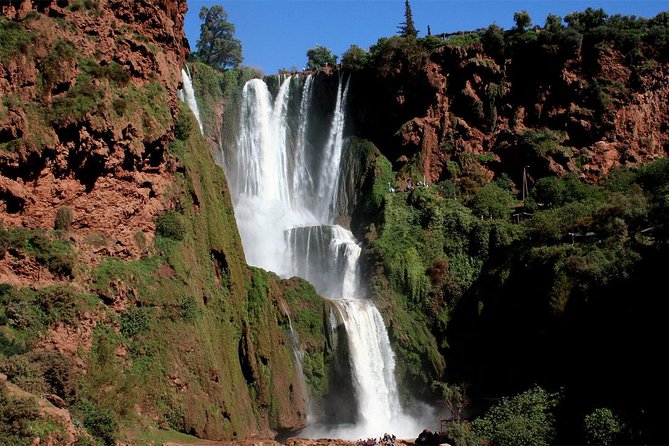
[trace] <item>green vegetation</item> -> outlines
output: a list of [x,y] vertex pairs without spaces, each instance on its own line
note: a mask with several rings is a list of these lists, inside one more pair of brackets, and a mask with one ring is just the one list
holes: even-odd
[[336,67],[337,56],[333,55],[330,49],[320,45],[314,47],[309,49],[306,54],[307,58],[307,62],[306,67],[309,70],[318,70],[324,67]]
[[156,232],[163,237],[169,238],[178,241],[183,240],[185,235],[185,228],[180,214],[174,211],[168,210],[159,216],[156,225]]
[[536,387],[511,398],[504,398],[487,412],[484,416],[477,419],[473,424],[473,430],[479,436],[492,444],[503,446],[521,445],[526,446],[546,446],[553,443],[555,432],[555,418],[552,412],[558,401],[557,395],[549,393],[539,387]]
[[199,18],[203,21],[200,28],[200,36],[197,42],[197,51],[194,55],[196,59],[201,61],[206,64],[219,69],[236,68],[243,61],[242,52],[242,48],[240,40],[234,38],[235,28],[234,24],[228,22],[228,15],[221,5],[215,5],[210,8],[202,7],[199,14]]
[[31,49],[34,37],[34,34],[28,31],[20,24],[10,20],[4,17],[0,17],[0,60],[4,65],[19,54],[27,54]]
[[[352,227],[364,235],[368,249],[371,292],[392,320],[389,332],[398,358],[398,371],[413,388],[431,395],[430,382],[440,378],[446,360],[451,371],[469,370],[472,387],[479,392],[502,392],[542,380],[552,391],[561,388],[566,396],[557,414],[569,413],[559,424],[570,426],[558,433],[569,441],[584,442],[582,427],[585,407],[603,402],[601,395],[610,395],[627,373],[640,374],[632,365],[623,367],[627,372],[614,373],[618,379],[600,377],[621,366],[597,356],[589,356],[593,348],[614,351],[622,340],[615,326],[631,323],[637,332],[625,331],[639,342],[660,335],[646,320],[655,320],[658,303],[649,287],[658,283],[658,265],[666,260],[666,233],[662,225],[667,216],[668,160],[661,159],[634,169],[616,169],[598,185],[586,184],[575,174],[537,179],[523,205],[514,184],[504,174],[485,185],[443,183],[402,192],[405,181],[388,170],[376,169],[373,181],[363,175],[370,170],[352,165],[364,197],[357,201]],[[451,428],[461,444],[473,444],[479,436],[499,445],[522,440],[522,444],[550,444],[558,426],[544,409],[556,405],[549,393],[534,391],[519,398],[534,402],[546,402],[537,413],[527,412],[537,421],[527,422],[508,414],[523,412],[507,405],[473,425],[458,423]],[[555,151],[564,136],[553,132],[528,131],[523,137],[528,150]],[[617,394],[615,408],[643,407],[657,415],[662,406],[661,398],[649,403],[637,399],[635,394]],[[354,141],[351,152],[366,165],[382,166],[388,161],[369,148]],[[629,317],[629,294],[633,285],[650,293],[638,307],[639,314]],[[636,421],[640,434],[620,431],[621,438],[654,438],[653,421]],[[563,345],[599,372],[568,372],[569,354]],[[411,173],[411,163],[396,175]],[[579,390],[585,381],[594,392]],[[602,336],[592,337],[592,329],[601,330]],[[389,193],[388,182],[400,192]]]
[[188,140],[193,129],[194,125],[190,110],[182,104],[180,104],[180,112],[175,122],[175,137],[180,140],[184,141]]
[[365,65],[367,61],[368,56],[366,51],[360,47],[356,45],[351,45],[347,51],[343,53],[342,58],[342,69],[354,71],[362,69]]
[[405,0],[405,21],[398,26],[399,34],[403,37],[417,37],[418,33],[413,20],[412,13],[410,5],[409,0]]
[[15,396],[10,395],[5,383],[0,382],[0,443],[9,446],[19,446],[31,443],[34,437],[30,427],[30,423],[38,418],[38,410],[37,403],[31,398]]
[[0,227],[0,253],[4,253],[6,250],[13,249],[23,253],[33,258],[55,275],[63,277],[72,277],[74,273],[75,255],[72,249],[70,242],[60,238],[58,233],[48,231],[38,230],[17,229],[11,228],[6,230]]
[[610,445],[622,431],[623,426],[614,414],[607,408],[598,408],[591,413],[585,416],[584,423],[584,428],[588,444]]

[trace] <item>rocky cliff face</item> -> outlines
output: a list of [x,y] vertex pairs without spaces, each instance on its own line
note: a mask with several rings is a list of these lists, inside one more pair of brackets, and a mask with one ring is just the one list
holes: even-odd
[[354,73],[351,109],[355,115],[356,134],[374,141],[398,169],[409,163],[414,169],[405,175],[425,174],[430,183],[445,179],[483,184],[497,174],[506,173],[520,186],[523,166],[530,166],[531,177],[576,172],[589,181],[595,181],[616,166],[628,166],[666,156],[669,133],[666,123],[669,116],[669,67],[657,48],[637,48],[634,58],[610,41],[588,46],[588,41],[569,49],[562,43],[535,45],[533,41],[519,43],[498,55],[481,43],[444,45],[416,56],[396,42],[379,44],[378,64]]
[[77,240],[102,232],[114,241],[114,246],[99,253],[137,257],[140,250],[132,239],[139,231],[152,238],[154,217],[165,208],[161,199],[174,168],[164,161],[165,148],[172,137],[172,117],[178,113],[177,100],[173,93],[179,85],[187,48],[183,31],[185,1],[168,2],[159,6],[150,2],[136,2],[131,6],[126,2],[43,2],[17,1],[3,7],[5,33],[8,37],[3,46],[3,59],[0,68],[0,93],[4,99],[0,115],[0,173],[0,193],[3,199],[5,225],[53,228],[56,210],[65,205],[75,213],[74,225]]
[[[274,276],[246,266],[223,173],[214,162],[189,110],[175,98],[188,48],[183,31],[186,1],[4,1],[0,21],[0,314],[0,370],[12,384],[32,393],[34,398],[50,393],[91,435],[111,445],[119,438],[131,444],[146,442],[147,432],[165,431],[160,435],[184,440],[184,433],[211,439],[270,438],[278,431],[292,431],[305,426],[307,397],[296,370],[289,334],[289,318],[299,325],[302,312],[321,314],[326,304],[302,281],[282,282]],[[302,343],[313,364],[325,365],[323,327],[305,326]],[[61,444],[70,444],[85,433],[63,425],[69,433]],[[34,441],[34,429],[21,433],[21,441]],[[59,437],[50,434],[41,439],[49,444]],[[49,418],[47,411],[30,423]]]

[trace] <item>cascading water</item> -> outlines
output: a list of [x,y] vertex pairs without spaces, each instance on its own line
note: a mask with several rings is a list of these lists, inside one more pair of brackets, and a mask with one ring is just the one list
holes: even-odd
[[182,79],[183,89],[178,91],[178,96],[180,100],[186,103],[195,116],[201,133],[203,132],[203,127],[201,119],[192,84],[192,80],[190,75],[186,68],[182,68]]
[[[321,295],[333,300],[339,313],[339,319],[345,326],[349,345],[351,373],[355,395],[355,424],[324,430],[312,425],[303,434],[315,436],[325,435],[352,439],[392,432],[399,435],[414,436],[417,428],[412,419],[405,415],[400,404],[394,373],[394,357],[381,316],[371,301],[365,299],[361,285],[358,261],[362,250],[349,230],[334,224],[342,153],[348,83],[341,76],[327,139],[323,144],[311,144],[309,136],[314,78],[308,75],[303,84],[293,75],[283,80],[274,100],[263,80],[255,79],[247,82],[243,89],[240,119],[240,131],[235,152],[226,154],[226,173],[230,182],[237,220],[248,263],[273,271],[284,277],[297,275],[311,281]],[[290,89],[302,87],[299,111],[290,113]],[[299,121],[291,127],[289,116],[296,116]]]

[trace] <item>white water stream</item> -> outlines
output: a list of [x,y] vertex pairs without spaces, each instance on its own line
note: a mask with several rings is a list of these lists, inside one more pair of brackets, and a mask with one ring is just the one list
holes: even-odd
[[195,95],[190,74],[187,67],[182,69],[182,79],[183,89],[181,89],[177,92],[178,96],[181,101],[186,103],[195,116],[201,133],[203,133],[203,127],[200,114]]

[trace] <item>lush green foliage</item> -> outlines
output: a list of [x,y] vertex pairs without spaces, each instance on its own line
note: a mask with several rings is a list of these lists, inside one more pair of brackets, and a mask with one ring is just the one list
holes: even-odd
[[324,67],[328,66],[333,67],[336,65],[337,58],[338,57],[332,54],[331,50],[321,45],[318,45],[306,51],[307,61],[306,68],[309,70],[317,70]]
[[10,59],[15,57],[20,54],[25,54],[29,52],[34,38],[34,35],[28,31],[21,25],[13,21],[9,20],[3,16],[0,19],[0,61],[7,63]]
[[188,108],[184,104],[180,104],[180,112],[175,122],[175,137],[180,140],[184,141],[189,138],[194,126],[192,114]]
[[184,239],[185,233],[185,229],[182,218],[183,218],[180,214],[174,211],[168,210],[159,216],[156,225],[156,230],[158,234],[164,237],[179,241]]
[[86,400],[82,400],[77,404],[76,409],[77,413],[82,417],[84,426],[88,429],[91,434],[101,440],[105,446],[114,446],[118,437],[118,423],[116,419],[116,415],[108,408],[97,408],[93,402]]
[[38,416],[38,407],[36,402],[31,398],[27,398],[10,395],[5,383],[0,382],[0,443],[7,446],[20,446],[31,443],[34,438],[30,428],[30,422],[36,420]]
[[235,27],[232,23],[228,22],[228,15],[221,5],[215,5],[210,8],[203,6],[200,11],[199,18],[203,21],[200,28],[200,36],[197,42],[197,51],[195,55],[197,59],[207,64],[220,69],[235,68],[243,61],[241,41],[234,37]]
[[610,445],[622,431],[623,426],[615,415],[607,408],[598,408],[591,413],[585,416],[584,423],[584,428],[588,444],[606,445]]
[[356,45],[351,45],[347,51],[343,53],[342,58],[342,69],[354,71],[363,69],[366,65],[368,56],[366,51],[360,47]]
[[519,12],[514,13],[513,17],[516,27],[517,31],[523,31],[531,25],[531,19],[527,11],[524,10]]
[[537,387],[510,398],[504,398],[494,406],[483,416],[474,421],[473,428],[476,434],[495,445],[504,446],[545,446],[552,444],[555,434],[555,419],[553,413],[558,401],[557,395],[549,393],[539,387]]

